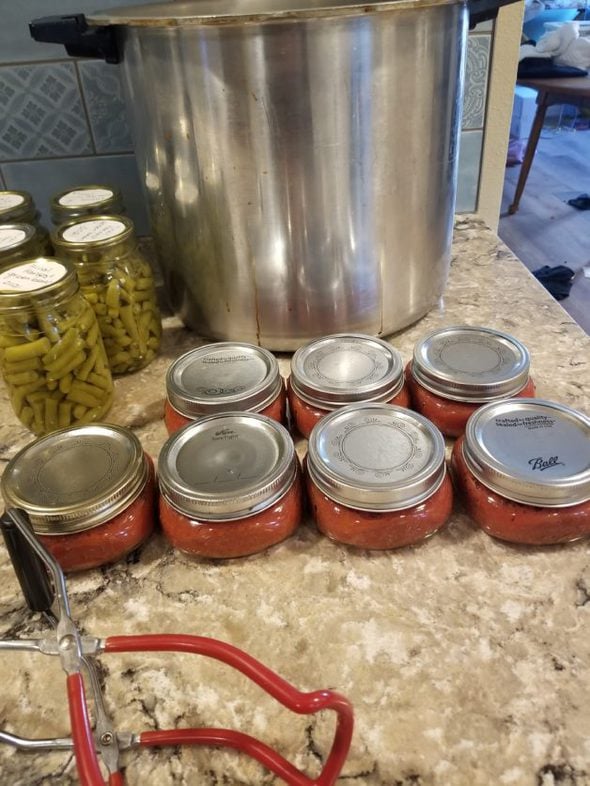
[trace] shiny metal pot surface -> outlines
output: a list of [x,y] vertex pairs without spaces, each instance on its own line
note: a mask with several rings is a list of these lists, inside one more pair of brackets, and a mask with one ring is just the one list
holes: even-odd
[[138,162],[145,178],[155,239],[171,303],[187,325],[206,337],[254,342],[275,350],[291,350],[317,336],[341,331],[388,335],[423,316],[440,298],[447,278],[455,198],[458,139],[467,12],[463,3],[441,0],[415,0],[352,5],[340,0],[325,9],[319,0],[248,0],[198,0],[194,2],[133,7],[92,15],[89,24],[116,24],[129,108],[132,115]]

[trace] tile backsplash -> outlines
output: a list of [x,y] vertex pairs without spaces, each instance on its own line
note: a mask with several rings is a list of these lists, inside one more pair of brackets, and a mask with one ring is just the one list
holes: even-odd
[[[108,182],[121,188],[129,212],[141,234],[149,234],[149,222],[142,187],[135,163],[131,136],[117,68],[100,61],[67,59],[62,46],[34,42],[29,36],[28,24],[32,19],[48,14],[47,0],[28,0],[24,3],[9,3],[4,11],[0,35],[0,186],[31,191],[45,221],[49,224],[48,201],[52,194],[71,185],[95,182]],[[458,213],[476,209],[492,33],[492,26],[487,22],[470,33],[468,46],[463,124],[459,164]],[[61,0],[50,9],[51,14],[89,12],[99,5],[103,8],[133,4],[125,0]]]

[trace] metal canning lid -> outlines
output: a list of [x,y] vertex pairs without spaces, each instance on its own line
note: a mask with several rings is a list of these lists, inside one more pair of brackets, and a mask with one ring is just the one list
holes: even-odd
[[5,190],[0,192],[0,222],[18,222],[26,218],[33,218],[36,213],[31,195],[23,191]]
[[55,246],[71,250],[87,250],[91,248],[102,248],[117,244],[134,235],[134,226],[132,221],[125,216],[117,215],[92,215],[78,218],[71,222],[61,226],[52,233],[52,240]]
[[491,403],[477,410],[468,420],[463,447],[463,455],[468,468],[481,483],[504,497],[523,504],[547,507],[563,507],[577,504],[590,500],[590,417],[563,405],[545,400],[524,398]]
[[352,405],[329,414],[315,426],[310,436],[306,467],[315,485],[328,497],[338,503],[357,509],[371,511],[394,511],[418,505],[432,495],[442,484],[446,472],[444,439],[439,430],[423,416],[409,410],[388,404],[362,403]]
[[359,334],[336,334],[319,339],[297,350],[292,358],[290,384],[296,394],[307,403],[329,410],[338,408],[358,401],[388,401],[400,391],[404,383],[403,363],[400,353],[386,342],[370,336]]
[[203,346],[187,352],[170,365],[166,378],[167,397],[172,407],[185,416],[193,418],[211,414],[232,411],[260,411],[273,401],[280,392],[283,384],[276,358],[267,350],[247,343],[231,342],[220,342]]
[[63,191],[55,195],[51,201],[51,211],[53,222],[60,223],[71,218],[86,215],[99,213],[104,214],[118,213],[123,207],[121,193],[118,188],[101,185],[85,185]]
[[89,529],[109,520],[121,512],[139,496],[149,476],[149,465],[138,438],[126,429],[112,425],[95,424],[61,429],[37,440],[24,448],[10,460],[1,479],[1,491],[6,505],[22,508],[29,514],[35,532],[50,535],[73,533]]
[[163,446],[158,459],[158,475],[161,494],[175,508],[184,515],[198,519],[230,521],[252,515],[271,506],[289,490],[297,473],[297,461],[293,441],[285,428],[272,419],[254,413],[225,413],[204,418],[186,426],[171,436]]
[[28,307],[37,302],[67,295],[72,295],[80,289],[75,270],[69,262],[46,257],[37,258],[13,264],[4,268],[0,274],[0,312],[6,312]]
[[434,331],[426,336],[415,346],[412,365],[412,374],[415,380],[427,389],[445,398],[467,402],[486,402],[515,395],[526,385],[529,375],[530,359],[528,351],[524,345],[512,336],[489,328],[465,326],[453,326]]
[[13,224],[0,224],[0,254],[3,252],[12,251],[30,241],[35,236],[37,229],[30,224],[18,223]]

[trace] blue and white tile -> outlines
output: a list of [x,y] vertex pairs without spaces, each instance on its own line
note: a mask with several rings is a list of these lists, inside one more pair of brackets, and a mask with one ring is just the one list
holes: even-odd
[[92,134],[97,152],[102,153],[129,152],[133,149],[132,140],[118,67],[103,62],[86,60],[77,63],[81,80],[84,100],[87,108]]
[[465,131],[461,133],[459,150],[458,179],[456,207],[456,213],[473,212],[477,207],[483,137],[483,130]]
[[31,193],[46,225],[51,225],[49,206],[51,197],[56,193],[67,188],[88,184],[103,184],[117,186],[121,189],[128,215],[135,223],[138,234],[145,235],[150,233],[147,207],[135,157],[132,153],[127,155],[99,156],[24,162],[3,163],[2,169],[8,188],[25,190]]
[[52,63],[51,64],[10,66],[0,67],[0,159],[7,160],[87,154],[93,152],[89,128],[86,121],[74,63]]
[[62,15],[93,12],[98,8],[102,9],[139,4],[146,0],[61,0],[54,2],[47,0],[0,0],[0,5],[2,13],[0,29],[0,58],[3,63],[13,63],[25,61],[54,60],[64,60],[67,56],[64,46],[55,44],[35,42],[29,34],[29,23],[35,19],[57,14]]
[[466,63],[465,88],[463,110],[463,129],[483,128],[485,119],[486,98],[490,56],[491,35],[469,35],[468,40]]

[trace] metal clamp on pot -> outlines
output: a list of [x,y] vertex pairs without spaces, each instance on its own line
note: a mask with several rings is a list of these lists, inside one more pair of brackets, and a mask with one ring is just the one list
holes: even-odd
[[[81,636],[71,616],[64,575],[58,564],[35,537],[26,514],[12,507],[0,518],[0,527],[20,585],[30,610],[44,614],[54,627],[54,632],[41,639],[17,640],[0,640],[0,650],[29,651],[59,657],[66,676],[72,738],[26,739],[0,731],[0,741],[24,750],[73,750],[82,786],[106,786],[99,765],[98,752],[109,773],[108,786],[124,786],[124,778],[119,765],[119,750],[134,747],[190,745],[224,746],[243,752],[254,758],[291,786],[333,786],[348,755],[353,729],[352,706],[344,697],[328,689],[303,694],[255,659],[233,646],[214,639],[180,634],[163,635],[116,636],[103,639]],[[92,657],[100,653],[120,653],[125,652],[180,652],[197,654],[216,659],[241,672],[284,706],[299,714],[314,714],[323,710],[333,710],[338,717],[333,744],[318,779],[309,778],[267,745],[246,734],[228,729],[204,728],[147,731],[138,734],[116,732],[105,709],[96,667]],[[86,700],[86,693],[82,673],[84,669],[89,676],[94,702],[95,725],[93,730]],[[52,610],[55,601],[56,615]]]

